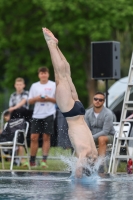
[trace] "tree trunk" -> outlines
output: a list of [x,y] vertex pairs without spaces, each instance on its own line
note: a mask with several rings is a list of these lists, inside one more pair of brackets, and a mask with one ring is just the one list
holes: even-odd
[[94,80],[89,79],[87,84],[88,94],[88,105],[90,105],[90,107],[93,101],[93,97],[97,90],[97,82],[98,81]]
[[87,43],[86,44],[86,63],[85,61],[84,66],[87,78],[87,83],[86,85],[88,93],[88,107],[91,106],[93,99],[93,97],[95,93],[97,90],[97,80],[91,79],[91,63],[90,65],[91,61],[91,52],[90,45],[90,41],[87,37],[86,39]]

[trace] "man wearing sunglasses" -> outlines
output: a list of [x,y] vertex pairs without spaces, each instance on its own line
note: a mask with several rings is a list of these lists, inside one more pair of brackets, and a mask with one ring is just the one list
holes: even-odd
[[[98,155],[104,158],[105,157],[107,144],[111,144],[113,143],[113,139],[115,132],[113,125],[113,115],[112,111],[105,107],[104,106],[105,97],[104,93],[100,92],[98,92],[94,95],[93,102],[93,107],[87,110],[85,115],[85,119],[92,133],[94,141],[95,141],[96,145],[98,145]],[[99,168],[101,168],[100,172],[104,172],[104,168],[103,165]]]

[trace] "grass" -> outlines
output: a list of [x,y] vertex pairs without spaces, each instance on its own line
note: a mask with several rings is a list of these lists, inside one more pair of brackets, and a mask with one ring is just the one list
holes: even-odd
[[[52,147],[50,148],[49,157],[51,157],[51,158],[47,160],[47,162],[48,168],[45,168],[45,169],[39,166],[39,162],[41,161],[42,155],[42,150],[40,147],[38,150],[37,156],[41,157],[39,158],[35,159],[37,160],[37,164],[38,164],[36,168],[32,168],[32,170],[43,171],[41,170],[46,171],[68,171],[66,163],[63,162],[60,158],[60,156],[68,157],[71,156],[71,149],[65,150],[63,148],[57,147]],[[118,168],[117,172],[126,172],[126,168],[127,164],[128,163],[124,162],[121,161],[118,166]],[[14,166],[13,169],[16,170],[28,170],[28,168],[26,167],[18,166]],[[6,162],[8,161],[4,162],[5,164],[5,170],[9,170],[10,168],[10,162]],[[0,169],[2,169],[2,164],[0,161]]]
[[122,160],[118,166],[118,168],[117,172],[127,172],[127,168],[126,170],[127,166],[127,162],[122,162]]
[[[40,170],[49,171],[67,171],[67,167],[62,161],[58,160],[48,160],[47,162],[48,168],[45,169],[39,166],[36,167],[31,169],[31,170],[35,170],[42,171]],[[16,166],[14,166],[13,169],[16,170],[28,170],[28,167]],[[9,170],[10,168],[10,162],[5,162],[5,170]],[[2,165],[0,162],[0,167],[2,170]]]
[[[56,147],[52,147],[50,148],[49,157],[53,157],[53,159],[51,158],[47,160],[47,162],[48,168],[45,168],[45,169],[39,166],[39,162],[40,162],[42,157],[42,150],[40,147],[38,150],[37,156],[41,157],[41,158],[37,158],[36,161],[37,159],[37,166],[36,168],[32,168],[32,170],[36,170],[41,171],[39,170],[50,171],[67,171],[67,166],[64,162],[60,160],[60,156],[63,155],[61,156],[65,156],[67,157],[71,155],[71,151],[70,149],[66,150],[62,149],[64,148]],[[13,166],[13,169],[16,170],[25,170],[29,169],[27,167],[17,166]],[[10,168],[10,162],[6,161],[4,162],[5,168],[5,170],[9,170]],[[0,161],[0,169],[2,169],[2,164]]]

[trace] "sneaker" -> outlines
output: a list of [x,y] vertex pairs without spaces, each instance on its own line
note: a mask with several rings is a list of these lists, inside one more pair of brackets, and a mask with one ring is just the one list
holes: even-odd
[[48,168],[48,167],[45,161],[42,160],[40,163],[40,166],[43,168]]
[[14,160],[13,164],[14,166],[18,166],[18,165]]
[[18,166],[20,166],[20,160],[16,158],[17,159],[14,159],[13,165]]
[[22,165],[20,166],[25,167],[29,167],[29,163],[30,162],[26,161],[20,164]]
[[30,162],[30,167],[37,167],[37,166],[35,162]]

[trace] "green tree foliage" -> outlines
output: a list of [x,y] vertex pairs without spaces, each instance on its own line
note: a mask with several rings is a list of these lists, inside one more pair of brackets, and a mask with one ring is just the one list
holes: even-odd
[[[96,88],[96,82],[91,80],[91,73],[90,64],[91,52],[90,47],[91,41],[98,41],[117,40],[122,42],[121,46],[123,58],[122,59],[122,75],[125,76],[128,71],[128,66],[126,66],[130,59],[132,46],[131,43],[133,41],[131,32],[133,28],[132,21],[133,13],[132,4],[132,0],[113,0],[109,1],[105,0],[100,1],[98,0],[87,0],[89,1],[79,0],[72,1],[70,0],[65,1],[63,0],[56,1],[48,0],[29,0],[31,1],[23,0],[22,1],[14,0],[8,1],[4,0],[0,0],[0,46],[1,77],[0,82],[1,89],[5,88],[13,89],[14,79],[19,76],[24,77],[26,81],[28,90],[32,82],[39,80],[37,78],[37,68],[45,65],[49,67],[52,81],[54,78],[53,70],[48,49],[42,33],[42,27],[46,27],[53,31],[55,35],[59,40],[59,46],[69,62],[71,66],[72,76],[73,81],[78,91],[79,97],[86,107],[88,103],[88,95],[92,100],[92,96]],[[124,56],[124,44],[129,51],[125,54],[125,59]],[[126,41],[124,40],[126,32],[128,36]],[[127,67],[126,71],[124,67]]]

